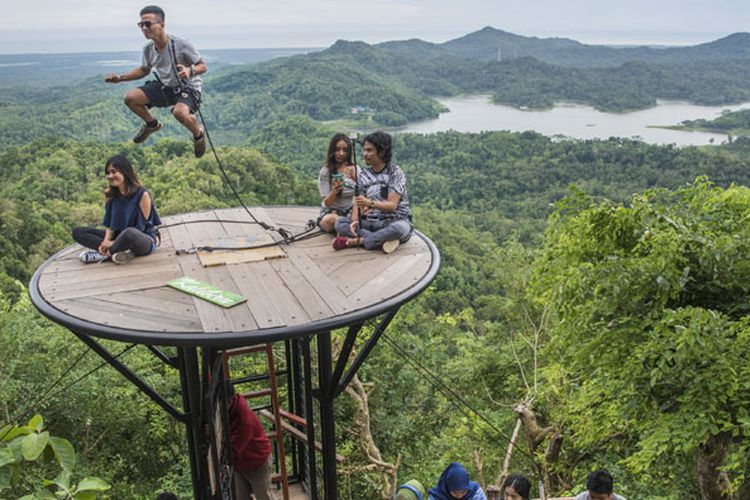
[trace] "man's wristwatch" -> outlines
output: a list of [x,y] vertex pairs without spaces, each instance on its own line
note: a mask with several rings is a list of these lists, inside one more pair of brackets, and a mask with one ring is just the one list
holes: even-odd
[[196,65],[192,64],[190,66],[190,77],[193,78],[191,77],[195,76],[195,66]]

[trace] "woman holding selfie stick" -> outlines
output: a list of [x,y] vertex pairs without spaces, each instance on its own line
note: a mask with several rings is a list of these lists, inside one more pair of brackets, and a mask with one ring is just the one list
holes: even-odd
[[333,136],[329,144],[325,165],[321,169],[318,176],[318,184],[319,192],[322,198],[322,204],[317,223],[321,230],[330,233],[334,232],[336,220],[341,216],[346,216],[350,214],[352,209],[352,202],[355,192],[357,174],[359,173],[352,160],[352,141],[345,135],[340,133]]

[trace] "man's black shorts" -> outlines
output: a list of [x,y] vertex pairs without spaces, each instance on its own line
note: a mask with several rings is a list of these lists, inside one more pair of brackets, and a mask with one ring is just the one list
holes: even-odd
[[[148,108],[154,107],[161,108],[173,106],[180,102],[185,103],[193,114],[197,111],[199,103],[194,102],[193,98],[186,92],[179,91],[177,87],[172,87],[166,86],[157,81],[149,81],[137,88],[142,90],[149,100]],[[200,99],[200,93],[198,93],[198,99]]]

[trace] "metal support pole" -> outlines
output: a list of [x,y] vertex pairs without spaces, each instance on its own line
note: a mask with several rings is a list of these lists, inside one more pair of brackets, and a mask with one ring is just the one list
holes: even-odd
[[333,399],[343,392],[345,388],[350,382],[373,348],[399,310],[400,306],[397,306],[387,312],[385,316],[378,325],[372,335],[360,351],[342,380],[335,388],[332,398]]
[[337,499],[336,451],[334,409],[335,388],[332,384],[332,367],[331,334],[330,331],[317,335],[319,374],[319,397],[321,421],[321,434],[323,462],[323,471],[325,499]]
[[304,371],[304,387],[305,411],[304,416],[306,420],[307,444],[307,454],[306,454],[308,469],[308,481],[310,500],[318,500],[316,461],[313,400],[311,355],[310,346],[311,339],[308,337],[300,341],[302,348]]
[[356,339],[364,324],[365,323],[358,323],[350,326],[340,352],[332,378],[331,383],[333,387],[337,387],[340,381],[351,353],[353,349]]
[[187,416],[181,413],[170,403],[150,386],[140,378],[125,365],[111,354],[110,352],[90,336],[74,332],[72,332],[95,352],[120,373],[174,418],[182,422],[187,422]]
[[[287,405],[291,412],[299,415],[298,409],[295,403],[299,389],[298,382],[294,368],[295,359],[293,350],[295,343],[291,340],[285,340],[284,345],[286,374],[287,400]],[[296,444],[294,439],[291,440],[292,448],[291,454],[292,466],[292,472],[291,476],[297,478],[300,474],[300,468],[297,442]]]
[[162,350],[155,346],[147,345],[146,347],[151,351],[152,351],[155,356],[169,366],[173,368],[177,368],[176,361],[176,357],[171,357],[164,353]]
[[208,484],[206,475],[207,469],[207,461],[201,449],[202,440],[200,434],[201,423],[200,418],[201,399],[200,394],[200,376],[198,364],[197,350],[193,347],[180,347],[178,351],[178,363],[179,367],[184,409],[187,417],[186,430],[190,460],[194,494],[195,500],[203,500],[208,498]]

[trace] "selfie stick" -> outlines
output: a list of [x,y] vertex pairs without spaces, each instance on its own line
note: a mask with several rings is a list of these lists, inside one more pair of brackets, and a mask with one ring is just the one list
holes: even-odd
[[[355,184],[355,199],[359,196],[360,192],[359,185],[358,171],[356,155],[356,147],[358,136],[358,132],[350,132],[349,137],[351,142],[352,154],[352,160],[354,164]],[[358,207],[358,226],[361,231],[362,228],[362,209]]]

